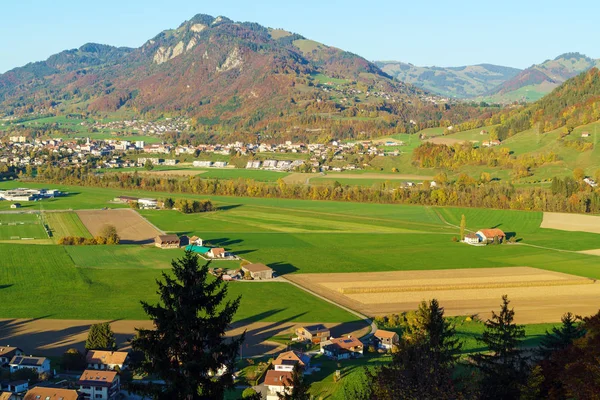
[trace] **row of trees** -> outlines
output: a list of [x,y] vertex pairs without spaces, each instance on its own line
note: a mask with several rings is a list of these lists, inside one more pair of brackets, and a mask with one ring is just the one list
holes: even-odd
[[98,236],[91,238],[82,237],[74,236],[69,236],[63,237],[59,239],[58,244],[63,245],[81,246],[82,245],[115,245],[120,243],[120,238],[118,234],[115,226],[111,225],[105,225]]
[[592,317],[577,318],[568,312],[562,319],[562,326],[554,328],[544,336],[539,347],[535,349],[524,349],[525,328],[514,322],[515,310],[510,308],[507,296],[503,296],[500,312],[493,312],[478,340],[486,350],[466,357],[461,357],[462,345],[456,334],[456,329],[444,316],[444,310],[435,299],[421,304],[413,319],[408,324],[391,364],[365,370],[366,378],[359,387],[350,390],[349,398],[369,400],[408,399],[566,399],[593,399],[600,391],[600,368],[597,358],[600,354],[600,312]]
[[168,197],[163,200],[163,205],[165,209],[176,209],[185,214],[194,213],[208,212],[216,210],[215,208],[210,200],[199,200],[201,201],[184,199],[179,198],[174,200],[170,197]]
[[109,174],[97,176],[83,168],[63,168],[48,167],[40,169],[37,179],[47,182],[119,189],[209,195],[280,198],[314,200],[328,200],[358,202],[449,206],[584,213],[600,213],[600,194],[584,183],[578,183],[578,191],[567,198],[563,195],[541,187],[516,187],[507,183],[477,181],[464,174],[456,181],[434,187],[423,185],[411,188],[386,189],[379,187],[342,186],[334,187],[326,185],[320,186],[315,185],[289,184],[281,180],[274,184],[245,179],[231,180],[216,180],[199,178],[155,177],[141,176],[135,173]]

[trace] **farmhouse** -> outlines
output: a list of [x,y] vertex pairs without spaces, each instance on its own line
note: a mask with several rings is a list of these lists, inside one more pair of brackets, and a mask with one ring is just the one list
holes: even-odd
[[283,371],[269,370],[265,376],[264,385],[267,389],[267,393],[266,400],[279,400],[279,394],[287,392],[289,394],[293,388],[292,383],[292,372]]
[[345,359],[362,357],[363,353],[363,343],[359,340],[351,336],[346,336],[348,337],[334,338],[321,342],[320,345],[320,352],[330,358],[337,360]]
[[15,204],[11,204],[10,208],[12,209],[16,209],[21,208],[21,204],[19,203],[13,203]]
[[476,236],[478,236],[480,240],[478,241],[485,243],[492,243],[497,240],[500,243],[502,243],[506,237],[506,234],[501,230],[497,228],[491,229],[482,229],[476,232]]
[[117,197],[112,201],[116,202],[128,204],[136,202],[138,202],[140,199],[136,197],[126,196],[121,196]]
[[139,207],[143,209],[155,209],[158,207],[158,203],[156,199],[148,198],[139,198],[138,203]]
[[86,370],[80,377],[77,383],[80,387],[79,391],[88,399],[108,400],[112,400],[116,399],[120,391],[120,378],[116,371],[104,371]]
[[252,279],[259,280],[271,279],[273,276],[273,270],[269,267],[263,264],[259,263],[249,264],[242,266],[242,271],[246,274],[250,274]]
[[208,257],[215,258],[225,258],[226,254],[226,252],[224,248],[212,248],[206,253]]
[[590,137],[590,133],[588,132],[582,132],[581,136],[582,138],[586,138]]
[[69,389],[62,389],[47,387],[42,387],[38,386],[29,390],[26,394],[23,400],[82,400],[85,398],[78,391]]
[[319,325],[314,325],[303,327],[296,329],[296,334],[299,340],[308,341],[316,344],[321,342],[326,341],[331,337],[330,330],[321,324],[317,324]]
[[24,352],[20,349],[16,347],[6,346],[0,346],[0,366],[7,364],[8,364],[13,357],[22,355],[23,353]]
[[190,245],[203,246],[204,241],[203,240],[197,236],[191,236],[193,237],[189,238],[189,243]]
[[86,356],[87,369],[102,370],[113,370],[117,368],[121,370],[125,369],[128,356],[127,352],[110,351],[90,350]]
[[464,240],[465,243],[472,244],[476,244],[480,242],[480,237],[475,234],[472,233],[470,234],[465,235]]
[[290,351],[279,354],[272,364],[274,365],[275,371],[283,371],[292,372],[295,366],[297,365],[301,368],[304,369],[310,366],[310,356],[301,352],[297,351]]
[[14,356],[9,363],[10,371],[12,373],[24,368],[32,369],[39,373],[50,373],[50,360],[44,357],[22,356]]
[[170,235],[160,235],[155,238],[155,246],[163,249],[174,248],[179,248],[180,246],[180,239],[177,235],[173,234],[168,234]]
[[398,345],[399,341],[399,335],[395,332],[383,330],[378,329],[374,335],[375,340],[379,348],[387,350],[392,350],[393,346]]

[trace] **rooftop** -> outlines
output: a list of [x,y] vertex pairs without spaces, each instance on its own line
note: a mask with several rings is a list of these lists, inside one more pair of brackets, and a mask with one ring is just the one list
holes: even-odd
[[242,269],[252,272],[272,271],[273,270],[269,267],[261,263],[255,263],[253,264],[248,264],[243,266]]

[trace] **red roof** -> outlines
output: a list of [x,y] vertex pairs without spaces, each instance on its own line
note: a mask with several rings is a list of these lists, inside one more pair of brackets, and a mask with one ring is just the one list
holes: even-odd
[[281,386],[279,387],[287,386],[291,386],[292,382],[292,373],[290,372],[279,371],[273,370],[269,370],[266,375],[264,382],[265,386]]
[[492,238],[496,236],[500,237],[504,237],[506,236],[504,232],[501,230],[497,228],[492,228],[494,229],[484,229],[478,230],[487,238]]

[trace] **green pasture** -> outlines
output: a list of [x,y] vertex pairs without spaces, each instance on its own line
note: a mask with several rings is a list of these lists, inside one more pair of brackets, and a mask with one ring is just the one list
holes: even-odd
[[207,169],[201,174],[201,178],[206,179],[220,179],[225,180],[248,179],[252,179],[256,181],[269,182],[275,182],[279,179],[281,179],[289,175],[289,173],[264,170],[242,169],[235,168],[237,169]]
[[[88,246],[79,252],[62,246],[37,246],[0,244],[2,263],[0,270],[0,302],[3,306],[0,317],[5,318],[106,319],[146,319],[138,301],[142,300],[153,302],[157,301],[155,280],[161,278],[159,267],[170,268],[170,259],[183,255],[183,250],[167,251],[148,268],[140,267],[132,268],[131,264],[124,264],[121,269],[117,266],[100,268],[98,264],[93,267],[80,267],[75,263],[105,256],[111,253],[107,248],[119,246]],[[356,320],[354,316],[287,283],[269,282],[259,283],[234,283],[229,285],[230,299],[242,295],[242,304],[236,316],[236,321],[250,322],[260,321],[277,322],[281,321],[308,322],[348,322]],[[147,252],[129,252],[128,256],[137,263],[142,259],[156,257],[155,249],[147,248]],[[120,253],[121,261],[127,254]],[[277,299],[276,304],[268,299]]]
[[47,239],[48,237],[38,215],[29,213],[17,213],[1,214],[0,212],[0,240],[17,240],[25,238],[28,239]]
[[58,239],[69,236],[91,238],[92,236],[75,212],[50,212],[46,213],[43,213],[44,222],[47,224],[54,239]]

